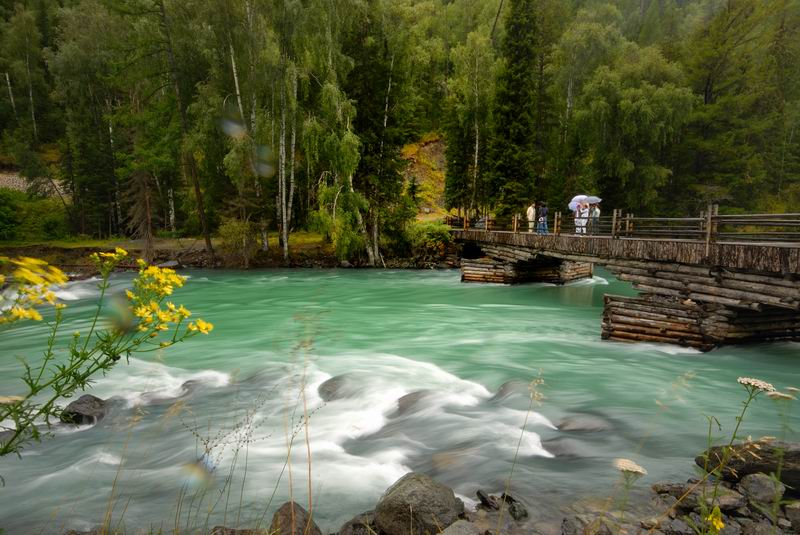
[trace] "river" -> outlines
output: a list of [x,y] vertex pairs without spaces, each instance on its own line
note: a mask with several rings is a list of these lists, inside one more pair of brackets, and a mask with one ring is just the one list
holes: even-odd
[[[0,526],[8,533],[61,533],[67,529],[87,529],[110,517],[111,524],[133,528],[218,525],[267,526],[272,512],[291,494],[286,440],[291,443],[291,492],[299,503],[308,505],[308,450],[311,454],[311,482],[315,519],[326,533],[334,531],[347,519],[372,507],[386,487],[409,470],[423,471],[455,489],[469,503],[478,488],[499,493],[517,455],[511,489],[529,504],[564,504],[609,494],[618,478],[611,464],[616,457],[631,458],[649,470],[640,488],[659,480],[692,477],[692,458],[706,445],[707,416],[716,416],[724,427],[713,436],[729,434],[745,393],[736,377],[753,376],[781,386],[800,386],[800,345],[790,343],[724,348],[706,354],[666,345],[604,343],[599,337],[603,293],[633,294],[631,287],[599,269],[596,277],[563,287],[538,284],[506,286],[460,284],[458,271],[277,270],[245,272],[189,271],[189,282],[173,297],[216,327],[213,332],[162,352],[137,357],[98,380],[89,392],[103,398],[118,397],[108,417],[96,426],[56,430],[56,436],[26,448],[21,456],[0,459]],[[44,344],[45,325],[26,323],[0,331],[0,394],[20,393],[18,355],[35,359]],[[83,328],[98,293],[93,280],[70,284],[58,293],[68,305],[64,336]],[[782,422],[771,399],[759,399],[743,425],[743,435],[780,435]],[[543,400],[529,412],[528,384],[541,375]],[[131,276],[114,278],[114,292],[121,293]],[[304,426],[304,400],[310,418]]]

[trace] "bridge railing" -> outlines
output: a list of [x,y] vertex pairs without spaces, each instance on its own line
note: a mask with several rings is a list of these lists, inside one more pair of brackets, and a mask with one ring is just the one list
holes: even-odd
[[549,214],[544,225],[537,221],[530,222],[522,215],[504,218],[483,217],[472,220],[449,216],[447,222],[452,228],[521,233],[526,232],[553,235],[588,235],[613,239],[658,239],[703,242],[708,246],[714,242],[726,243],[737,242],[762,243],[800,247],[800,213],[770,214],[746,214],[720,215],[718,205],[711,205],[697,217],[643,217],[617,209],[598,218],[576,218],[574,213],[557,211]]

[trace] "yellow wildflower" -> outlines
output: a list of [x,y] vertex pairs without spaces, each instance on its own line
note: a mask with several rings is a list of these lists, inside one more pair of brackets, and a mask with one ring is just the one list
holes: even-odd
[[706,517],[706,521],[710,524],[710,531],[712,535],[716,535],[723,529],[725,525],[721,517],[721,512],[719,506],[715,506],[710,514]]
[[214,326],[209,322],[207,322],[199,318],[196,322],[196,326],[198,331],[203,334],[208,334],[212,330]]

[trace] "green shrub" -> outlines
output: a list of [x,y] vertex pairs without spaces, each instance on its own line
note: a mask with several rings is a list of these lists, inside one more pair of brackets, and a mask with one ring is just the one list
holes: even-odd
[[430,222],[423,223],[415,222],[407,228],[408,239],[412,246],[414,255],[422,258],[431,259],[440,257],[444,255],[446,247],[452,240],[452,236],[450,232],[450,227],[442,223]]
[[0,239],[5,240],[10,240],[16,238],[16,232],[19,221],[18,213],[19,209],[19,204],[17,200],[10,190],[0,189]]
[[66,211],[59,198],[49,198],[35,197],[19,191],[0,188],[0,240],[36,240],[61,239],[68,235],[69,229]]
[[227,265],[248,268],[258,249],[258,235],[256,227],[253,223],[233,218],[225,218],[219,228],[219,235],[222,241],[221,250],[224,259]]

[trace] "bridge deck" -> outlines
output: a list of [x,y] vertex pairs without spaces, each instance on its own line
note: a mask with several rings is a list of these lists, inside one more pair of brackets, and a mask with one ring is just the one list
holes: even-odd
[[800,274],[800,248],[797,243],[770,242],[766,243],[740,242],[733,241],[712,243],[707,246],[704,242],[693,240],[646,238],[633,238],[602,236],[582,236],[569,234],[545,235],[523,232],[471,230],[452,230],[455,240],[526,248],[550,256],[576,261],[591,262],[601,265],[622,261],[660,262],[786,276]]

